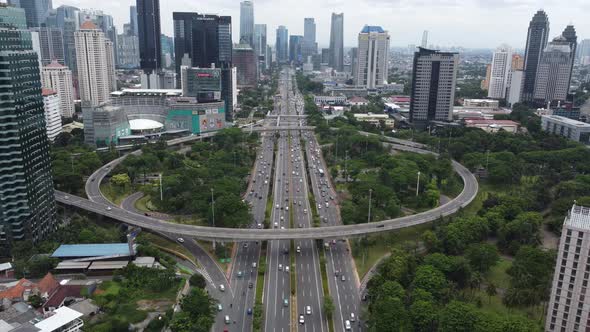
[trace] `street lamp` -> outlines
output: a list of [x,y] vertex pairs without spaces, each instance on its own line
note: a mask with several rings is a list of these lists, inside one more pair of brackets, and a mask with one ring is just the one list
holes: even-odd
[[[215,189],[211,188],[211,192],[212,210],[212,226],[215,227],[215,216],[214,203],[215,205],[214,196],[214,190]],[[215,250],[216,244],[216,242],[214,238],[213,240],[213,250]]]
[[160,193],[160,197],[162,203],[163,201],[163,192],[162,177],[162,173],[160,173],[159,175],[159,179]]
[[416,198],[418,195],[419,190],[420,178],[421,173],[419,170],[417,173],[417,179],[416,194]]
[[368,223],[370,223],[371,219],[371,205],[372,193],[372,189],[369,189],[369,198],[368,215]]

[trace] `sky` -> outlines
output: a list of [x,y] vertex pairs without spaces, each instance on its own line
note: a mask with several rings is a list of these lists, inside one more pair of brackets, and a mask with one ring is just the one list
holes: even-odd
[[[274,46],[276,28],[280,25],[285,25],[291,34],[303,34],[303,22],[305,17],[314,17],[316,22],[317,38],[320,47],[327,47],[329,39],[331,12],[344,13],[344,47],[356,46],[358,33],[364,25],[379,25],[389,32],[392,46],[420,45],[424,29],[429,31],[429,44],[445,46],[460,46],[468,48],[493,48],[505,43],[517,49],[523,49],[526,41],[527,29],[530,20],[536,11],[542,8],[548,13],[550,24],[550,39],[560,34],[567,24],[574,24],[579,40],[590,37],[590,0],[254,0],[255,22],[267,24],[268,36],[268,44]],[[189,11],[232,16],[234,43],[239,39],[239,0],[160,0],[162,32],[173,37],[172,11]],[[122,31],[123,24],[129,22],[129,7],[136,0],[53,0],[54,7],[64,4],[85,8],[100,9],[112,15],[118,28]]]

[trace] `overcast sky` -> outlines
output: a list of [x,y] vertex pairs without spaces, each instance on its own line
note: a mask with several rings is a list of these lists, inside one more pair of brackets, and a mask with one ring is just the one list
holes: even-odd
[[[303,17],[314,17],[317,25],[317,40],[321,47],[328,45],[331,12],[344,12],[344,46],[355,46],[358,33],[365,24],[378,25],[389,31],[392,46],[406,46],[410,44],[420,44],[423,30],[429,30],[429,44],[445,46],[460,46],[472,48],[494,48],[505,42],[515,48],[524,48],[529,21],[535,12],[542,7],[547,12],[550,22],[550,39],[562,32],[567,24],[574,23],[579,39],[590,38],[590,0],[374,0],[254,0],[256,23],[266,23],[269,35],[268,43],[274,46],[276,28],[280,25],[285,25],[291,34],[303,34]],[[232,16],[234,42],[238,42],[239,32],[239,0],[160,0],[161,11],[162,33],[173,36],[172,11],[190,11]],[[129,7],[136,0],[53,0],[54,7],[64,4],[85,8],[100,9],[112,15],[119,29],[129,21]]]

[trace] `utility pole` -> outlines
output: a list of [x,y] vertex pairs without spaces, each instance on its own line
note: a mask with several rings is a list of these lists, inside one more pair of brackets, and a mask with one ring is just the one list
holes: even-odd
[[419,190],[420,178],[421,172],[419,171],[418,170],[417,175],[418,175],[417,180],[416,193],[416,197],[418,196]]
[[[215,205],[214,196],[214,190],[215,189],[211,188],[211,192],[212,210],[212,226],[215,227],[215,214],[214,203]],[[216,246],[216,242],[214,238],[213,240],[213,250],[215,250]]]
[[371,221],[371,205],[372,193],[372,189],[369,189],[369,198],[368,215],[368,223],[372,222]]

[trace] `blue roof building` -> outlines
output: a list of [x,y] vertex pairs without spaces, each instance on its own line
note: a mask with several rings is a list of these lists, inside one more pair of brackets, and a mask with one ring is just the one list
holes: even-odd
[[91,258],[101,258],[105,259],[109,258],[126,257],[132,256],[135,254],[128,243],[109,243],[107,244],[70,244],[62,245],[50,256],[62,259]]
[[370,32],[379,33],[383,33],[385,32],[381,26],[373,26],[365,25],[361,31],[361,33],[372,33]]

